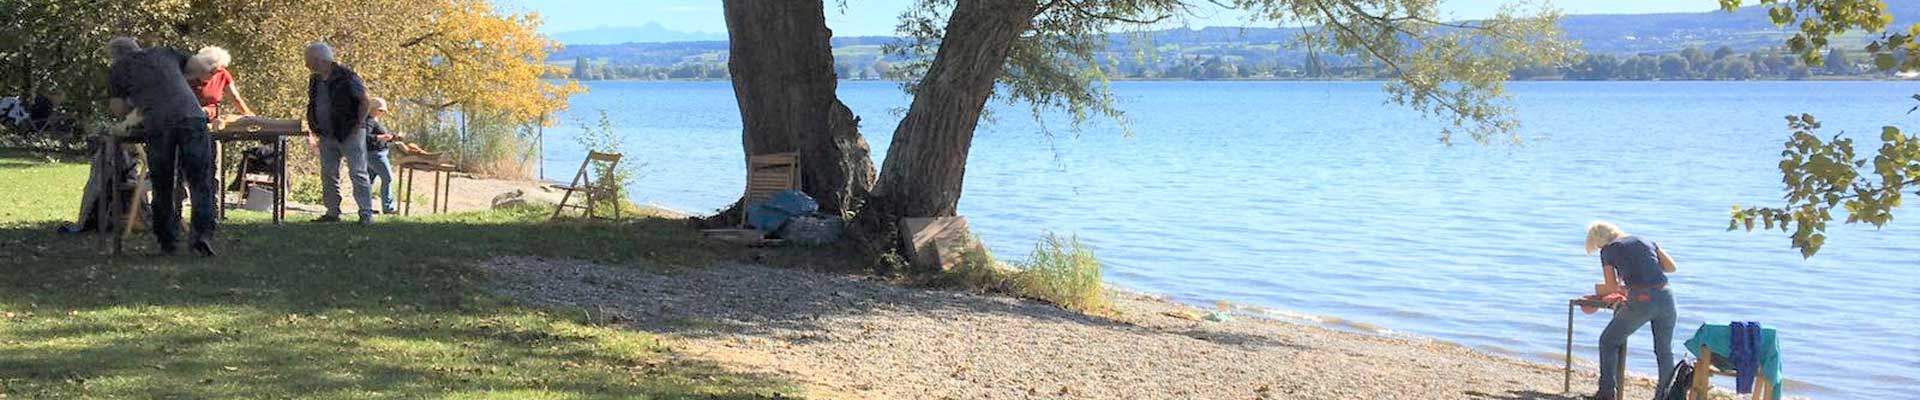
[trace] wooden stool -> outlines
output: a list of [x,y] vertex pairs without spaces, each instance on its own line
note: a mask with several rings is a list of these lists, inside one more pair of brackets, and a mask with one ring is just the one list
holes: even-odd
[[[1688,399],[1704,400],[1710,398],[1708,394],[1712,387],[1709,380],[1712,375],[1730,376],[1736,376],[1735,372],[1715,368],[1712,363],[1715,355],[1708,346],[1702,345],[1700,348],[1699,359],[1695,366],[1693,379]],[[1770,400],[1776,388],[1772,387],[1770,380],[1764,379],[1764,375],[1756,372],[1751,400]]]

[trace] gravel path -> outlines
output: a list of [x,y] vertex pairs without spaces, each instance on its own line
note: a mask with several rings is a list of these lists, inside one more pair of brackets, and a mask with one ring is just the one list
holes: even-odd
[[[1160,299],[1132,294],[1116,293],[1117,317],[1095,318],[1037,303],[1001,297],[899,287],[855,277],[745,265],[725,265],[660,274],[573,261],[532,258],[500,258],[482,265],[493,275],[492,290],[531,304],[585,308],[600,317],[673,338],[688,355],[714,360],[742,372],[774,374],[795,380],[817,398],[1014,399],[1044,398],[1117,399],[1561,399],[1562,376],[1559,368],[1487,355],[1454,345],[1338,331],[1319,327],[1248,318],[1221,323],[1197,321],[1169,316],[1190,308]],[[1593,393],[1590,372],[1575,375],[1574,393]],[[1649,382],[1641,381],[1629,390],[1629,398],[1652,398]]]

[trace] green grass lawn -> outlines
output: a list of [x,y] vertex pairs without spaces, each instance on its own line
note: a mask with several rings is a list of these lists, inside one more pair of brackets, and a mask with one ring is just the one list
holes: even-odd
[[620,223],[546,222],[546,210],[499,211],[383,220],[377,225],[292,223],[274,227],[263,213],[236,211],[219,231],[220,258],[158,257],[150,234],[130,238],[128,255],[107,256],[104,238],[59,236],[53,230],[74,218],[87,166],[18,152],[0,152],[0,398],[752,398],[796,392],[793,385],[777,378],[731,374],[711,363],[681,356],[653,335],[603,326],[583,311],[527,308],[480,291],[485,276],[472,265],[495,255],[567,257],[644,268],[708,265],[723,253],[677,221],[653,218]]

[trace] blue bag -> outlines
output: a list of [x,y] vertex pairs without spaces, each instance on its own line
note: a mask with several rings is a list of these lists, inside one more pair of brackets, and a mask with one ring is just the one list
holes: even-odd
[[778,231],[787,221],[794,217],[811,214],[818,210],[818,203],[808,195],[798,190],[787,190],[778,193],[764,201],[748,205],[747,220],[748,225],[761,231],[770,233]]

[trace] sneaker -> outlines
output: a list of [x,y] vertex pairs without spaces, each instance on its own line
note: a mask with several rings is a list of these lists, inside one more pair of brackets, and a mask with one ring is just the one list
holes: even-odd
[[332,223],[342,221],[338,215],[324,215],[320,217],[312,220],[311,222],[316,223]]
[[159,247],[162,256],[174,256],[177,252],[177,246],[170,244],[161,244]]
[[211,241],[201,240],[193,242],[190,246],[191,251],[196,254],[205,257],[214,257],[216,254],[210,242]]
[[398,212],[396,208],[390,207],[388,207],[381,211],[381,213],[391,215],[397,214]]
[[363,226],[370,226],[374,224],[374,218],[372,214],[364,214],[359,217],[359,224]]

